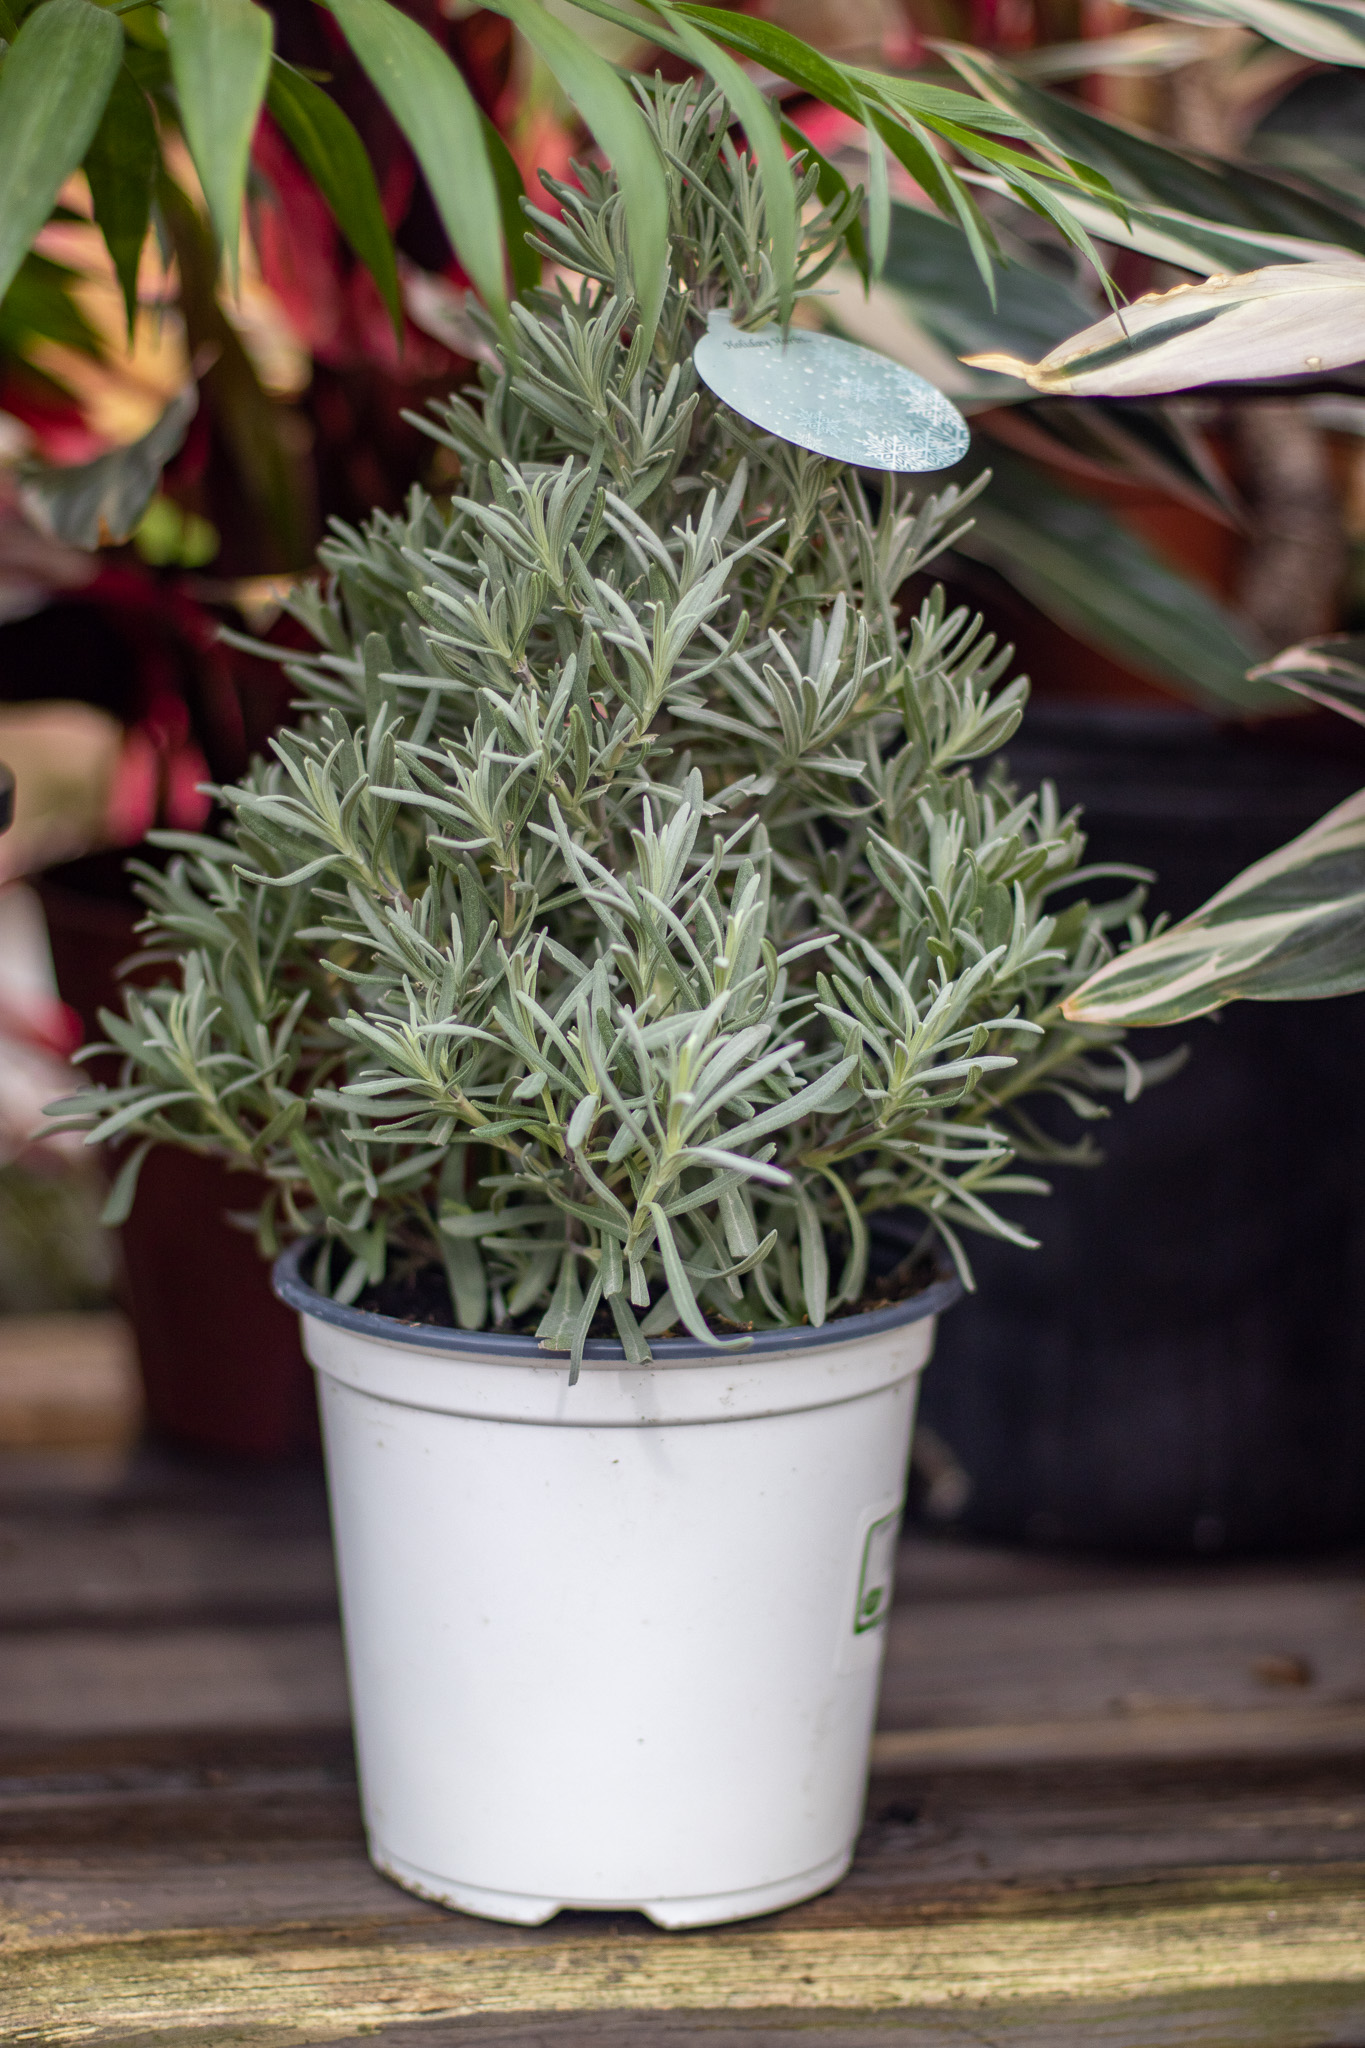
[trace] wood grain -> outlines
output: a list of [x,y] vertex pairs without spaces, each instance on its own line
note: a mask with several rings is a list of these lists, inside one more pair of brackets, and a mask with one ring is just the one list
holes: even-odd
[[650,1940],[629,1933],[573,1934],[549,1942],[467,1946],[431,1939],[307,1938],[286,1930],[259,1930],[235,1941],[193,1935],[53,1946],[10,1961],[0,2007],[5,2040],[16,2045],[203,2039],[319,2044],[404,2018],[427,2023],[498,2013],[742,2011],[948,2013],[960,2021],[1067,2006],[1074,2021],[1091,2008],[1133,2001],[1272,1993],[1284,2009],[1365,1994],[1365,1891],[1357,1872],[1343,1884],[1285,1886],[1253,1896],[1141,1901],[1091,1899],[1085,1907],[888,1928],[792,1929],[783,1925]]
[[1365,1574],[1360,1563],[1144,1566],[915,1540],[903,1550],[868,1817],[849,1878],[828,1895],[765,1921],[692,1935],[666,1935],[633,1914],[566,1914],[539,1930],[515,1930],[445,1912],[396,1889],[367,1865],[351,1759],[325,1508],[315,1473],[235,1474],[148,1453],[118,1464],[14,1454],[0,1456],[0,2036],[22,2048],[361,2048],[695,2048],[1245,2048],[1365,2048]]

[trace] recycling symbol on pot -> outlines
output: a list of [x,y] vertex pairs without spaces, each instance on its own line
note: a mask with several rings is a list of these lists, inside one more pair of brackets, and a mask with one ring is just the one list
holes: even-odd
[[771,326],[751,331],[735,328],[728,309],[710,312],[707,332],[696,345],[693,361],[702,380],[728,406],[767,432],[823,456],[863,468],[906,473],[932,471],[950,466],[966,453],[970,436],[965,419],[938,389],[906,367],[857,344],[815,330]]

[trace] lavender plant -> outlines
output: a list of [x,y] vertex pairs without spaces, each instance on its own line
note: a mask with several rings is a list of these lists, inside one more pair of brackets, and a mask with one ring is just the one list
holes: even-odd
[[[343,1302],[406,1270],[440,1261],[461,1327],[526,1328],[575,1361],[605,1306],[630,1360],[675,1327],[711,1343],[850,1310],[866,1297],[870,1216],[907,1205],[966,1271],[962,1226],[1020,1239],[995,1199],[1040,1184],[1016,1171],[1017,1158],[1078,1155],[1042,1135],[1023,1099],[1050,1091],[1086,1120],[1138,1076],[1112,1030],[1065,1023],[1060,1006],[1137,914],[1132,894],[1097,909],[1077,896],[1084,837],[1049,788],[1021,795],[993,758],[1018,723],[1027,689],[982,623],[932,594],[907,613],[899,593],[960,530],[970,491],[914,496],[757,433],[700,387],[690,353],[714,304],[752,327],[778,305],[761,189],[715,92],[655,85],[642,94],[670,190],[672,272],[656,331],[641,322],[616,182],[589,164],[530,225],[559,282],[515,310],[516,343],[429,424],[460,466],[449,502],[414,490],[404,513],[334,530],[296,610],[317,650],[293,663],[300,717],[242,785],[220,792],[231,820],[222,838],[162,835],[175,854],[165,872],[142,869],[148,952],[168,973],[104,1023],[126,1063],[119,1086],[81,1091],[60,1114],[128,1150],[111,1202],[125,1211],[147,1146],[175,1142],[265,1177],[261,1248],[301,1234],[320,1238],[316,1280]],[[819,211],[818,166],[804,170],[801,290],[816,288],[848,225],[846,196]]]

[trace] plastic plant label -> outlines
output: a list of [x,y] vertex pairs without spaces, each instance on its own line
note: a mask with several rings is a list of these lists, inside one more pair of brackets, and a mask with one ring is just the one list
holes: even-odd
[[784,337],[776,325],[749,332],[734,328],[727,309],[710,313],[707,333],[697,344],[693,358],[700,377],[725,404],[767,432],[823,456],[860,467],[895,472],[925,472],[950,466],[966,453],[970,437],[965,419],[939,390],[909,369],[864,347],[821,332],[791,328]]
[[875,1628],[884,1621],[891,1605],[894,1577],[896,1548],[901,1516],[899,1508],[877,1520],[866,1531],[854,1615],[854,1634],[859,1635]]

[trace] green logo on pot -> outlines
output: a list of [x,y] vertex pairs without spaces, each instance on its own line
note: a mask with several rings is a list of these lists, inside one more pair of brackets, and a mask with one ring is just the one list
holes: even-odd
[[900,1519],[899,1509],[882,1517],[870,1526],[865,1539],[854,1616],[854,1634],[861,1634],[881,1624],[890,1608],[894,1575],[895,1549]]

